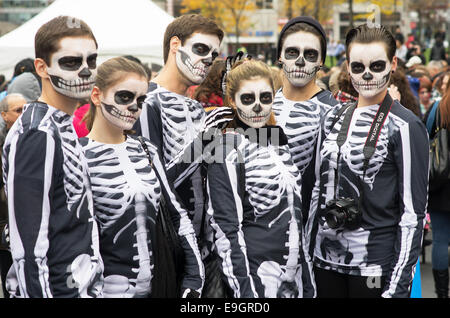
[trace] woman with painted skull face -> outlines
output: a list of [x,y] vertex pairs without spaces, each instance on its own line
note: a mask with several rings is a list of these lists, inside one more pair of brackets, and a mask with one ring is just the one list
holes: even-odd
[[[156,147],[145,139],[140,140],[127,134],[139,117],[148,87],[148,80],[144,67],[123,57],[109,59],[99,67],[95,85],[91,97],[91,106],[86,118],[87,126],[90,131],[88,136],[80,139],[88,163],[94,197],[94,208],[100,231],[100,249],[105,268],[104,277],[104,297],[148,297],[151,292],[152,269],[154,262],[155,221],[159,210],[159,203],[163,195],[185,254],[186,260],[184,281],[181,283],[184,296],[200,295],[203,283],[203,266],[197,246],[193,228],[186,211],[180,204],[167,180],[165,169]],[[151,157],[151,166],[147,154]],[[149,153],[144,149],[145,144]]]
[[283,86],[276,94],[273,107],[277,122],[284,130],[288,138],[288,144],[292,154],[294,162],[303,176],[302,181],[303,210],[305,219],[309,208],[309,204],[314,183],[314,163],[314,149],[320,127],[320,120],[328,110],[338,104],[331,92],[320,88],[316,83],[316,74],[325,62],[326,54],[326,35],[321,25],[311,17],[300,16],[289,21],[283,28],[280,34],[278,44],[278,57],[283,69]]
[[348,67],[352,83],[359,94],[358,103],[349,103],[328,112],[322,125],[317,152],[316,184],[313,193],[307,231],[310,238],[309,249],[313,258],[318,297],[409,297],[411,285],[420,252],[427,198],[429,144],[425,128],[420,119],[398,102],[392,100],[387,92],[389,80],[397,65],[395,54],[395,39],[385,27],[362,25],[349,31],[346,38]]
[[275,122],[272,106],[274,91],[271,69],[260,61],[247,61],[235,67],[227,74],[226,93],[228,102],[236,111],[236,115],[216,144],[208,168],[208,191],[210,200],[208,212],[212,217],[211,223],[215,233],[215,243],[218,254],[222,259],[221,265],[226,281],[236,298],[270,297],[313,297],[315,293],[310,269],[303,250],[303,238],[301,208],[301,175],[291,157],[284,132]]

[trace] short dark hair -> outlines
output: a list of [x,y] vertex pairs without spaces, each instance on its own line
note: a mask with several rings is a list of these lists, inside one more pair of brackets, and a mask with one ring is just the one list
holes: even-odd
[[96,47],[99,47],[90,27],[83,21],[69,16],[58,16],[41,26],[38,30],[35,36],[35,57],[43,59],[49,66],[52,54],[59,50],[60,40],[67,37],[88,37],[94,40]]
[[211,35],[215,35],[219,38],[220,42],[222,41],[224,34],[223,30],[212,20],[197,14],[190,14],[188,15],[183,15],[177,18],[170,23],[167,27],[164,36],[163,51],[164,59],[164,63],[166,63],[168,58],[170,47],[170,40],[175,36],[180,39],[182,44],[194,33],[197,32]]
[[350,48],[351,44],[356,43],[368,44],[375,42],[381,42],[385,44],[386,48],[387,55],[390,61],[392,61],[395,55],[396,47],[396,42],[394,37],[390,31],[382,25],[369,27],[366,23],[352,29],[347,33],[346,38],[346,57],[349,61],[349,56]]
[[[279,41],[278,58],[279,56],[284,43],[284,41],[289,35],[302,31],[306,32],[311,33],[319,38],[321,49],[321,53],[322,55],[326,54],[327,45],[326,40],[320,32],[314,27],[309,24],[303,22],[299,22],[294,24],[288,28],[286,30],[281,36]],[[322,61],[325,61],[325,56],[320,56],[322,57]]]

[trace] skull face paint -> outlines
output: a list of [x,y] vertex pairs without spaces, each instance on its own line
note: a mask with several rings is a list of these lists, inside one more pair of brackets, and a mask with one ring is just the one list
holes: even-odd
[[283,70],[287,78],[292,85],[298,87],[302,87],[309,83],[320,68],[322,59],[321,54],[321,47],[319,38],[312,33],[300,31],[295,33],[294,33],[287,36],[284,41],[280,58],[283,65]]
[[349,56],[349,70],[352,83],[356,91],[362,96],[366,98],[371,98],[378,94],[387,88],[389,82],[392,66],[387,56],[386,48],[383,43],[372,43],[368,44],[356,43],[352,43]]
[[135,75],[136,76],[130,76],[107,90],[106,94],[102,96],[101,103],[101,108],[103,116],[113,125],[123,130],[131,130],[134,124],[139,117],[142,109],[142,105],[145,100],[148,87],[148,84],[146,80]]
[[181,73],[191,82],[195,84],[200,84],[205,78],[213,61],[217,57],[220,44],[220,41],[218,37],[214,35],[203,34],[199,33],[194,33],[190,38],[186,40],[184,45],[179,48],[176,54],[176,64]]
[[95,83],[96,70],[97,50],[94,40],[83,37],[79,38],[75,37],[68,37],[61,40],[60,45],[61,49],[52,55],[50,65],[47,69],[47,72],[50,77],[50,81],[55,90],[61,94],[74,99],[88,99]]
[[260,128],[264,126],[270,118],[273,100],[273,90],[268,81],[268,80],[262,78],[258,78],[253,80],[247,80],[242,82],[239,90],[235,95],[234,100],[236,105],[238,118],[244,123],[253,128]]

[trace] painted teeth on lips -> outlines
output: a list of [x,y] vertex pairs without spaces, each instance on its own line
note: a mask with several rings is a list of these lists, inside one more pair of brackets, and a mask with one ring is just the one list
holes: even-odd
[[114,116],[119,118],[125,121],[127,121],[131,122],[136,120],[136,118],[134,116],[126,114],[123,113],[118,111],[117,109],[113,108],[112,112]]
[[247,114],[241,113],[244,119],[245,119],[252,122],[259,122],[264,120],[269,114],[269,113],[261,115],[262,116],[249,116],[245,115]]

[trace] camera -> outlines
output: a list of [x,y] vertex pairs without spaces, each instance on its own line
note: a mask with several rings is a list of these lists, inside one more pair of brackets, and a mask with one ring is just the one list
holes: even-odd
[[326,222],[331,229],[345,228],[351,230],[355,230],[360,226],[362,213],[359,210],[357,205],[353,199],[347,198],[340,198],[340,199],[328,201],[326,205],[325,216]]

